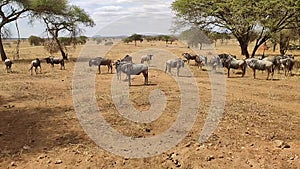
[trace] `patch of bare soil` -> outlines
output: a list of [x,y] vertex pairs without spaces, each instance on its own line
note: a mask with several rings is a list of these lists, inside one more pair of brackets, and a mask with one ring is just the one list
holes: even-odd
[[[7,74],[2,68],[0,75],[0,168],[150,168],[225,168],[296,168],[300,167],[300,77],[299,70],[295,70],[294,76],[286,77],[282,74],[275,73],[274,80],[265,80],[266,72],[257,72],[257,79],[253,79],[252,70],[248,69],[244,78],[240,74],[232,73],[230,78],[226,78],[226,100],[224,113],[216,130],[205,143],[199,144],[198,140],[210,107],[212,87],[209,76],[210,68],[205,66],[206,71],[197,69],[192,60],[187,66],[192,70],[194,77],[179,77],[183,78],[195,78],[198,86],[200,102],[197,119],[189,133],[177,146],[162,154],[152,157],[135,159],[125,158],[106,151],[96,145],[85,132],[80,124],[74,108],[72,94],[72,85],[75,63],[78,53],[74,53],[72,58],[66,63],[66,70],[60,70],[58,65],[53,69],[43,61],[41,74],[31,76],[28,70],[29,61],[16,62],[13,66],[14,73]],[[172,70],[174,75],[167,74],[162,70],[157,70],[154,65],[160,60],[152,60],[149,72],[149,86],[142,85],[144,80],[142,75],[134,77],[129,92],[132,105],[139,111],[144,111],[150,109],[149,93],[157,88],[165,93],[167,102],[166,107],[161,116],[156,120],[150,123],[138,123],[122,117],[116,109],[111,96],[111,83],[116,73],[107,73],[107,67],[101,67],[103,73],[96,75],[95,97],[100,111],[107,122],[117,131],[133,138],[146,138],[161,134],[171,127],[178,115],[181,103],[180,96],[180,88],[174,78],[176,70]],[[151,43],[142,42],[137,46],[120,43],[115,46],[105,56],[114,60],[122,58],[127,54],[137,55],[135,62],[139,62],[138,55],[150,49],[162,49],[152,55],[163,58],[167,51],[179,57],[184,52],[193,52],[180,42],[166,46],[163,42]],[[226,75],[222,69],[218,69],[216,73]],[[223,46],[216,51],[220,53],[227,46]],[[89,69],[96,71],[96,66]],[[95,49],[100,46],[94,45]]]

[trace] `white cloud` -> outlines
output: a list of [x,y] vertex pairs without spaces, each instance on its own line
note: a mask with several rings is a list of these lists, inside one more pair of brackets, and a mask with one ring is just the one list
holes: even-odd
[[[85,28],[85,35],[91,36],[100,31],[102,35],[107,34],[111,35],[116,34],[128,34],[128,32],[132,32],[136,31],[143,32],[156,32],[167,33],[171,25],[171,21],[173,16],[170,7],[172,0],[163,0],[165,1],[157,0],[88,0],[90,1],[82,0],[69,0],[70,4],[79,6],[85,10],[92,18],[95,21],[96,25],[94,28]],[[37,28],[32,29],[33,28],[27,25],[22,36],[29,36],[37,32]],[[45,29],[44,29],[39,33],[42,34]],[[107,25],[114,25],[112,27]],[[30,33],[31,29],[34,30]]]

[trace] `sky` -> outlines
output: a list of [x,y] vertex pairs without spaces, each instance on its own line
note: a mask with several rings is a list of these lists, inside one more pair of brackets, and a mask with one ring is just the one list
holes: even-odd
[[[85,32],[82,34],[89,37],[97,35],[104,36],[108,36],[131,35],[135,33],[144,34],[171,34],[170,29],[172,24],[172,20],[174,16],[170,7],[173,0],[104,0],[69,0],[69,3],[80,7],[86,11],[89,14],[96,24],[93,28],[84,28]],[[42,23],[36,22],[33,24],[29,24],[26,18],[18,21],[21,37],[25,38],[33,35],[42,37],[46,37],[45,28]],[[16,37],[15,25],[11,23],[10,28],[12,33],[12,37]]]

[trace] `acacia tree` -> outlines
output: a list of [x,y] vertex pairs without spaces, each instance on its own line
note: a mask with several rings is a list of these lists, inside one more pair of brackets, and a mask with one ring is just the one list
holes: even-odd
[[82,32],[82,30],[79,26],[88,26],[93,27],[95,24],[93,20],[90,17],[84,10],[77,6],[73,5],[68,5],[66,0],[64,1],[64,8],[58,7],[62,10],[58,10],[53,13],[51,13],[40,11],[34,13],[33,18],[37,18],[42,19],[45,24],[47,28],[46,30],[49,32],[53,39],[57,44],[62,55],[63,59],[67,59],[67,55],[64,49],[63,45],[60,41],[59,37],[59,33],[69,33],[71,37],[75,39],[76,36]]
[[241,50],[241,54],[249,58],[250,56],[248,49],[251,40],[255,39],[255,45],[252,52],[251,57],[253,57],[258,48],[268,40],[271,38],[272,34],[279,32],[284,29],[288,28],[290,22],[296,22],[296,17],[298,17],[300,9],[300,1],[288,0],[283,1],[279,0],[262,0],[258,1],[254,0],[182,0],[177,0],[172,3],[172,8],[176,15],[186,23],[193,24],[202,29],[209,30],[217,29],[231,32],[234,37],[236,38],[240,45]]
[[137,41],[138,41],[142,42],[143,40],[143,36],[139,34],[134,34],[129,37],[128,38],[133,41],[135,42],[135,47],[137,45]]
[[3,46],[2,39],[3,41],[3,33],[4,35],[6,29],[5,28],[6,25],[13,22],[22,17],[27,17],[30,12],[35,11],[41,11],[48,12],[48,13],[62,7],[61,4],[62,0],[46,0],[48,1],[40,0],[1,0],[0,3],[0,52],[2,61],[3,61],[8,58],[7,57]]
[[5,53],[2,40],[5,29],[5,25],[17,20],[20,16],[29,10],[30,5],[30,1],[23,0],[25,1],[17,0],[3,0],[1,1],[0,2],[0,52],[2,61],[5,61],[3,60],[7,59],[6,53]]
[[211,42],[202,30],[198,29],[200,28],[193,27],[193,28],[184,31],[180,34],[179,38],[183,40],[186,40],[189,46],[196,47],[199,45],[199,48],[201,51],[203,43],[206,44],[211,44]]

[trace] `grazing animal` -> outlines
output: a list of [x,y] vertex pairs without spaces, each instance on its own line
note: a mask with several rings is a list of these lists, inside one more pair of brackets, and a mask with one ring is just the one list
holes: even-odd
[[4,63],[5,63],[7,73],[12,72],[11,68],[13,63],[10,59],[5,59]]
[[183,53],[182,56],[187,59],[188,64],[190,60],[195,60],[197,56],[198,55],[192,55],[188,53]]
[[141,57],[141,63],[144,63],[146,61],[149,66],[150,64],[150,60],[152,60],[153,55],[149,54],[147,55],[145,55]]
[[217,55],[213,56],[212,56],[210,60],[210,64],[209,62],[210,66],[211,64],[212,70],[216,70],[216,68],[220,66],[221,62],[220,57]]
[[127,55],[122,59],[121,58],[122,63],[123,61],[129,63],[133,63],[132,58],[131,56]]
[[37,58],[31,62],[31,66],[29,70],[31,71],[31,76],[32,74],[32,70],[34,66],[35,70],[35,71],[37,75],[37,70],[39,67],[40,71],[41,74],[41,63],[39,59]]
[[256,78],[255,74],[256,70],[267,70],[268,74],[267,75],[267,79],[266,77],[267,81],[269,78],[270,72],[272,77],[271,79],[273,79],[274,70],[274,66],[272,62],[265,60],[261,60],[254,58],[248,58],[250,59],[246,59],[246,62],[249,67],[253,70],[253,75],[254,79]]
[[165,72],[167,72],[171,73],[171,68],[177,68],[177,72],[176,75],[179,76],[179,69],[182,67],[184,67],[184,61],[180,58],[176,59],[172,59],[167,61],[166,64]]
[[[115,66],[115,67],[117,75],[117,79],[120,80],[121,80],[121,72],[122,71],[118,70],[118,67],[122,64],[120,60],[118,60],[112,64]],[[125,61],[124,63],[126,63]]]
[[202,70],[202,66],[207,65],[207,57],[205,56],[199,56],[197,55],[195,59],[196,64],[198,67],[199,68]]
[[230,77],[230,71],[231,67],[233,69],[241,69],[242,71],[242,77],[244,77],[246,70],[247,65],[245,61],[246,60],[242,60],[236,59],[230,55],[226,55],[228,56],[223,56],[225,57],[221,59],[223,67],[226,67],[228,71],[228,77]]
[[236,59],[238,58],[234,55],[223,53],[218,55],[220,59],[228,58],[228,56],[232,57]]
[[276,56],[272,57],[266,57],[261,60],[269,61],[273,63],[273,66],[274,70],[277,69],[279,74],[280,72],[280,68],[281,66],[280,59],[285,58],[284,56]]
[[103,65],[108,67],[108,73],[110,69],[111,73],[112,73],[112,66],[113,68],[112,64],[113,64],[111,59],[108,59],[100,57],[95,57],[97,58],[91,59],[89,60],[89,64],[90,68],[92,66],[98,66],[98,71],[100,75],[101,73],[101,71],[100,66]]
[[263,54],[257,57],[257,59],[261,60],[267,57],[265,55],[263,52]]
[[129,63],[122,61],[117,61],[116,63],[117,71],[117,75],[119,80],[121,79],[120,74],[122,72],[126,74],[128,78],[128,85],[131,86],[131,75],[140,75],[142,73],[144,77],[144,84],[147,85],[148,83],[148,66],[144,64]]
[[60,70],[61,69],[62,71],[62,68],[65,69],[65,64],[64,59],[57,58],[52,56],[48,56],[50,57],[45,58],[47,64],[51,64],[52,68],[54,67],[54,64],[60,64],[61,66]]
[[286,57],[288,58],[280,59],[280,62],[284,70],[285,74],[285,76],[292,75],[292,70],[295,63],[294,57]]

